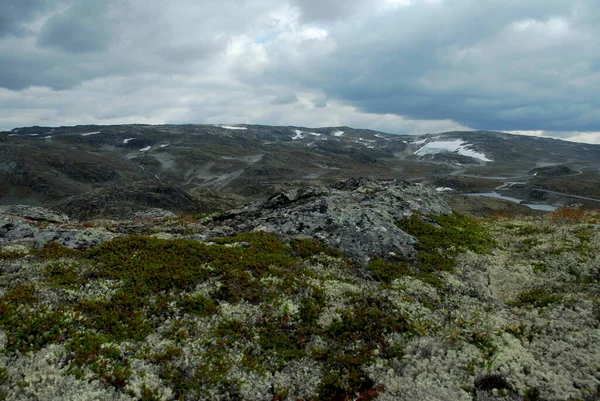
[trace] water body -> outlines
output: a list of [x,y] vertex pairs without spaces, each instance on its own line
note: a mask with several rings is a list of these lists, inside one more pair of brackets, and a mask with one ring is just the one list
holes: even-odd
[[476,193],[464,194],[468,196],[489,197],[506,200],[512,202],[521,204],[535,210],[550,211],[554,211],[558,209],[558,207],[550,205],[540,204],[529,204],[523,203],[520,199],[499,194],[500,193],[494,192],[488,192],[486,193]]

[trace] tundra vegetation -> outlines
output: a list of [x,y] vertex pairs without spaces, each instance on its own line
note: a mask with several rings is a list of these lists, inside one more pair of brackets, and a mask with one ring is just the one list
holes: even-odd
[[186,234],[193,232],[195,217],[169,218],[156,223],[155,233],[120,236],[89,249],[75,250],[51,242],[38,249],[13,244],[0,247],[0,400],[67,400],[346,400],[555,400],[586,401],[600,398],[600,213],[560,210],[549,215],[533,217],[502,216],[480,221],[456,214],[445,216],[412,216],[397,223],[400,228],[418,239],[416,255],[375,258],[365,267],[313,238],[286,239],[276,234],[259,231],[205,241],[161,235],[164,227]]

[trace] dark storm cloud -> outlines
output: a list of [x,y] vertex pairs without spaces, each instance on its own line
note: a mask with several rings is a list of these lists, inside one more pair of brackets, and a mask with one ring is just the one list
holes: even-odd
[[35,18],[46,12],[49,8],[55,5],[56,1],[48,0],[3,0],[0,6],[0,38],[7,35],[22,35],[28,31],[22,25],[30,22]]
[[585,15],[597,13],[600,6],[593,2],[534,1],[526,2],[507,1],[499,3],[463,1],[447,1],[433,8],[423,4],[400,9],[393,13],[361,21],[354,26],[340,27],[336,35],[340,46],[322,72],[324,77],[319,83],[329,96],[349,101],[363,111],[375,113],[391,113],[418,119],[451,119],[466,126],[484,129],[600,130],[600,98],[594,95],[600,90],[597,65],[600,54],[596,39],[600,31]]
[[111,38],[110,31],[112,26],[107,15],[110,7],[110,1],[83,0],[79,0],[70,7],[50,18],[43,27],[38,39],[38,44],[42,46],[47,46],[54,47],[69,52],[78,53],[92,51],[98,51],[106,49]]

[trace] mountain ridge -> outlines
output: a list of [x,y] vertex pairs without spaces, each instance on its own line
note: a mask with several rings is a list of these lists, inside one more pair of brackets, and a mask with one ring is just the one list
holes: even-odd
[[[309,128],[292,126],[237,125],[154,125],[133,124],[129,125],[86,125],[63,127],[26,127],[0,133],[0,203],[63,207],[75,217],[92,217],[85,207],[95,202],[99,209],[137,211],[155,207],[166,207],[177,212],[208,212],[218,210],[220,202],[226,207],[237,206],[264,198],[275,192],[304,185],[327,184],[351,177],[405,179],[434,185],[442,177],[460,177],[473,192],[502,184],[511,177],[521,177],[535,187],[591,198],[600,198],[590,183],[599,178],[597,162],[600,158],[600,145],[581,144],[545,138],[528,137],[491,131],[454,131],[416,136],[396,135],[371,130],[346,127]],[[564,164],[567,168],[583,172],[580,177],[563,177],[559,184],[556,177],[531,177],[530,172],[537,168]],[[168,186],[170,192],[187,193],[169,206],[159,200],[160,194],[153,197],[157,201],[145,200],[140,188],[158,188],[164,192]],[[567,204],[573,200],[552,195],[550,200],[556,204]],[[540,200],[530,195],[531,190],[518,192],[521,199]],[[188,196],[196,200],[191,203],[182,201]],[[98,199],[105,199],[103,206],[98,203]],[[121,188],[123,194],[116,196]]]

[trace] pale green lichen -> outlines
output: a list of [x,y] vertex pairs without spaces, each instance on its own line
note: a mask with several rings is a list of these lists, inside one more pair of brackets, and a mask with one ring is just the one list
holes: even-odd
[[[271,234],[259,233],[203,245],[195,241],[136,237],[104,245],[106,253],[82,252],[63,257],[61,247],[49,248],[47,260],[32,254],[0,262],[0,379],[0,394],[10,399],[100,399],[305,400],[368,396],[381,400],[523,400],[527,392],[545,400],[587,400],[597,396],[600,383],[599,284],[600,256],[589,249],[600,249],[600,228],[597,222],[552,220],[546,217],[492,220],[480,223],[498,245],[490,253],[478,254],[467,248],[453,256],[453,269],[435,272],[435,280],[413,268],[386,282],[371,279],[343,257],[324,253],[321,246],[309,241],[290,246]],[[481,377],[501,377],[509,389],[475,388]],[[119,268],[120,258],[138,273]],[[181,258],[180,265],[171,265],[171,258]],[[110,308],[121,304],[125,311]]]

